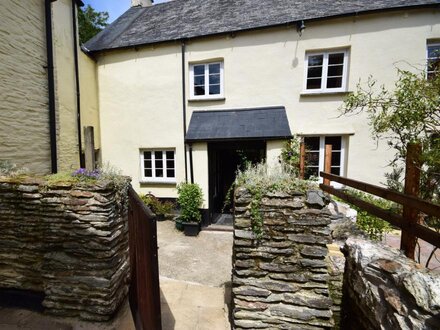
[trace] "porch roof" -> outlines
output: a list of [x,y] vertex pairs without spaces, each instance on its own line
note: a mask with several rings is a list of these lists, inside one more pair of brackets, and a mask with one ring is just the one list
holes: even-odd
[[208,111],[197,111],[193,112],[186,137],[186,142],[216,141],[231,140],[250,140],[261,139],[265,140],[274,139],[284,139],[292,137],[285,109],[282,105],[278,107],[252,108],[248,109],[235,109]]

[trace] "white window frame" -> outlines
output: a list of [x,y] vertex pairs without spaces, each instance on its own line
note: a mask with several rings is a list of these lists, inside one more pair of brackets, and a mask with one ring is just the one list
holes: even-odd
[[[190,64],[189,76],[190,84],[190,99],[194,100],[203,99],[215,99],[224,98],[224,65],[223,61],[214,61],[216,62],[193,63]],[[206,78],[209,77],[209,65],[214,64],[220,64],[220,94],[210,95],[209,92],[209,79]],[[204,73],[205,91],[205,95],[194,95],[194,66],[199,66],[204,65],[205,69]]]
[[[168,183],[172,184],[176,183],[176,153],[175,149],[169,148],[158,148],[154,149],[140,149],[140,173],[141,171],[140,180],[143,183]],[[171,150],[174,154],[174,177],[167,177],[167,163],[166,152],[170,152]],[[163,164],[163,177],[156,177],[156,173],[155,154],[157,152],[162,152],[163,156],[162,158]],[[152,158],[151,157],[152,165],[152,177],[146,177],[145,174],[144,152],[151,152]]]
[[[345,168],[346,164],[345,160],[346,156],[346,141],[347,137],[344,135],[312,135],[308,136],[304,136],[304,138],[309,138],[318,137],[320,138],[319,143],[319,159],[318,174],[324,171],[325,161],[325,137],[341,137],[341,147],[340,154],[341,152],[340,169],[340,176],[345,176]],[[332,182],[332,186],[339,188],[343,186],[337,182]],[[319,183],[323,183],[323,178],[319,176]]]
[[[347,90],[348,73],[349,49],[340,49],[338,50],[325,51],[313,52],[308,52],[306,53],[304,65],[305,69],[304,89],[303,94],[325,93],[329,93],[346,92]],[[342,83],[341,87],[335,88],[328,88],[326,87],[328,75],[328,63],[329,55],[343,53],[344,57],[342,77]],[[323,68],[321,80],[321,89],[307,89],[308,71],[309,65],[308,67],[309,57],[311,56],[315,56],[318,55],[323,55]]]
[[438,42],[428,42],[426,46],[426,77],[428,77],[428,64],[430,59],[435,59],[440,58],[440,53],[438,57],[433,57],[435,58],[429,57],[429,54],[428,47],[439,47],[439,51],[440,49],[440,43]]

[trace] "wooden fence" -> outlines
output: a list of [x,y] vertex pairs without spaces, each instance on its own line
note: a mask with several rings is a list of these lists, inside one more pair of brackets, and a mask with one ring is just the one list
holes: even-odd
[[161,314],[158,259],[157,230],[155,216],[145,205],[134,190],[130,187],[129,196],[129,244],[130,256],[131,278],[129,295],[130,307],[137,330],[146,330],[148,329],[161,330]]
[[[346,201],[386,221],[402,230],[401,247],[407,257],[414,259],[417,238],[420,238],[437,247],[440,247],[440,233],[428,227],[422,225],[422,216],[421,212],[426,215],[440,218],[440,206],[426,201],[416,197],[419,192],[420,170],[420,146],[416,145],[409,145],[406,167],[405,193],[395,192],[381,187],[339,176],[331,174],[331,145],[326,145],[325,172],[320,172],[320,176],[324,178],[324,183],[320,185],[321,189]],[[347,187],[353,188],[382,198],[403,205],[402,214],[397,214],[379,207],[348,194],[343,190],[334,188],[330,185],[331,181],[337,182]]]

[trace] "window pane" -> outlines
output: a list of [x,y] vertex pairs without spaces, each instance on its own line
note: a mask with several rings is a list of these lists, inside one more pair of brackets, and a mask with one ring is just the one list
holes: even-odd
[[333,66],[329,66],[328,69],[328,75],[329,77],[336,76],[342,76],[343,74],[343,66],[341,65],[337,65]]
[[218,63],[214,64],[210,64],[209,67],[209,74],[219,74],[220,72],[220,64]]
[[167,172],[167,177],[169,178],[173,178],[175,177],[175,173],[174,169],[168,169]]
[[313,55],[308,57],[308,66],[322,66],[323,64],[323,55]]
[[308,78],[316,78],[316,77],[320,78],[322,75],[322,67],[311,67],[313,68],[308,68]]
[[174,160],[167,160],[166,165],[167,169],[173,169],[174,167]]
[[327,81],[327,88],[338,88],[342,87],[342,77],[337,77],[339,78],[328,78]]
[[158,160],[158,159],[162,160],[163,156],[163,155],[162,151],[155,151],[155,159]]
[[209,94],[212,95],[216,95],[220,94],[220,85],[210,85],[209,88]]
[[195,86],[194,89],[194,95],[205,95],[205,87],[203,86]]
[[331,174],[338,175],[338,177],[341,173],[340,172],[340,167],[331,167]]
[[161,178],[159,177],[163,177],[163,170],[161,169],[156,169],[155,174],[156,172],[156,177]]
[[202,87],[205,83],[205,77],[203,76],[194,76],[194,85],[202,85]]
[[210,75],[209,78],[209,83],[212,84],[220,84],[220,75],[214,74],[216,75]]
[[305,145],[307,150],[310,151],[319,151],[320,147],[320,138],[318,137],[305,137],[304,140]]
[[149,151],[145,151],[144,154],[144,159],[151,159],[151,154],[153,154]]
[[331,166],[340,166],[341,164],[341,152],[332,152],[332,157]]
[[325,137],[325,144],[331,144],[332,146],[332,150],[341,150],[341,146],[342,138],[341,136],[329,136]]
[[344,53],[339,53],[335,54],[329,54],[328,60],[329,64],[328,62],[329,65],[334,64],[343,64],[344,62]]
[[152,161],[150,160],[144,160],[144,168],[148,169],[146,168],[151,169],[152,167]]
[[431,45],[433,46],[428,46],[428,58],[433,58],[440,57],[440,45]]
[[306,155],[306,166],[318,166],[319,164],[319,152],[307,152]]
[[166,151],[166,156],[167,160],[174,160],[174,151]]
[[307,82],[307,89],[320,89],[321,87],[321,85],[322,79],[308,79]]
[[145,169],[144,174],[145,177],[150,177],[151,179],[152,175],[152,170],[150,169]]
[[194,75],[202,75],[200,74],[204,75],[205,67],[204,65],[195,65],[194,68]]

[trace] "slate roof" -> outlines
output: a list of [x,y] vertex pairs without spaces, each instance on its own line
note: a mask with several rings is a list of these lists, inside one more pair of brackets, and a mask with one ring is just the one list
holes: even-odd
[[193,112],[186,137],[186,142],[207,141],[220,141],[232,139],[262,139],[266,140],[273,139],[280,139],[288,138],[292,136],[288,122],[286,112],[284,107],[266,107],[264,108],[219,110],[213,111],[197,111]]
[[147,7],[132,7],[119,18],[103,31],[85,44],[86,50],[93,52],[162,42],[232,32],[247,30],[294,23],[303,20],[313,20],[378,11],[416,7],[440,6],[440,0],[176,0]]

